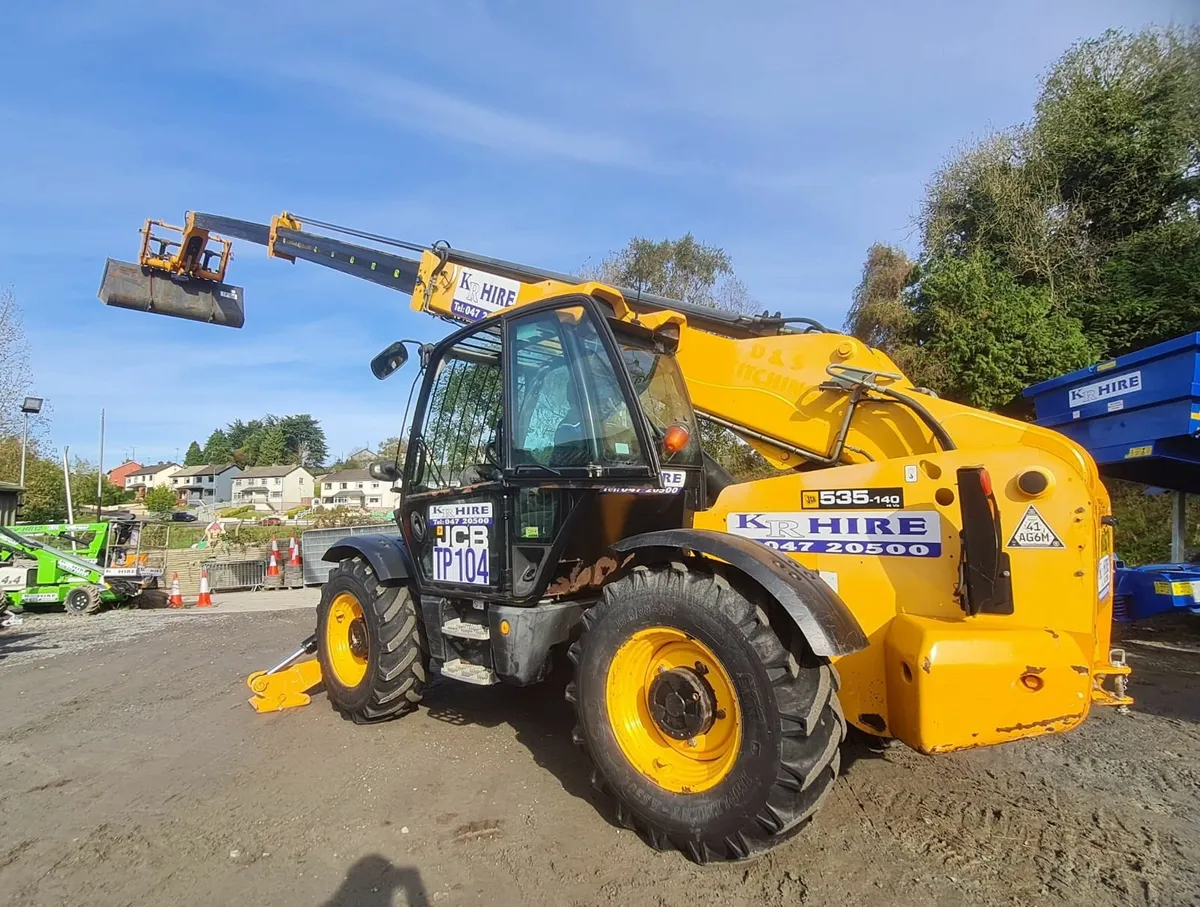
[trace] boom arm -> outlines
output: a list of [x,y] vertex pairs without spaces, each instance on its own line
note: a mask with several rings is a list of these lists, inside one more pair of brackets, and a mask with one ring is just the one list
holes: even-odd
[[[411,308],[458,323],[470,323],[503,308],[569,292],[592,292],[609,300],[618,318],[655,329],[665,328],[678,337],[677,354],[696,409],[740,435],[778,467],[870,462],[955,448],[951,420],[995,421],[992,416],[918,392],[887,356],[853,338],[830,332],[812,319],[732,313],[625,288],[583,282],[570,275],[454,249],[444,243],[421,245],[283,213],[264,224],[207,213],[188,213],[179,241],[154,254],[150,220],[144,230],[141,259],[137,265],[109,260],[100,296],[108,304],[239,327],[243,324],[242,290],[222,283],[231,254],[229,237],[265,246],[270,257],[310,262],[411,295]],[[206,243],[224,244],[222,248],[202,256]],[[313,227],[340,235],[313,232]]]

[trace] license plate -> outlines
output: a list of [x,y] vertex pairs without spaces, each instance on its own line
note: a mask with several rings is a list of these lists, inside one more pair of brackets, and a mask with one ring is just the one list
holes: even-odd
[[428,519],[435,532],[432,553],[433,581],[445,583],[486,586],[490,584],[490,546],[492,531],[492,508],[489,502],[455,505],[431,505]]

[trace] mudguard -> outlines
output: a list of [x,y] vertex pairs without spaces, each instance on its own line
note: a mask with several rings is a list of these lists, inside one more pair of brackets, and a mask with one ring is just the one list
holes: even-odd
[[411,575],[407,550],[401,536],[380,533],[349,536],[340,540],[327,550],[322,557],[324,561],[338,563],[350,557],[361,556],[369,563],[381,582],[386,583],[408,579]]
[[867,648],[868,639],[860,624],[843,600],[814,571],[751,539],[711,530],[683,528],[644,533],[624,539],[613,545],[615,551],[647,553],[647,549],[657,549],[665,555],[672,551],[686,550],[712,556],[728,563],[756,582],[780,604],[802,634],[815,654],[828,657],[844,655]]

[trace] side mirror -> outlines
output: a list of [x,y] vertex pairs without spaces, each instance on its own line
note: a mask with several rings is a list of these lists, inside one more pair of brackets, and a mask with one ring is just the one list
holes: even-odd
[[371,478],[376,480],[394,483],[400,480],[401,474],[400,470],[395,462],[391,460],[377,460],[370,463],[368,467],[368,472]]
[[403,341],[396,341],[388,346],[371,360],[370,367],[373,374],[378,380],[384,380],[404,365],[409,357]]

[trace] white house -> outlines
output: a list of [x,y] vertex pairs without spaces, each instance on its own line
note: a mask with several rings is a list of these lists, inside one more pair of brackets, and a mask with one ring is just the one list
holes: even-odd
[[144,497],[146,491],[153,487],[166,486],[170,487],[172,477],[179,471],[180,465],[173,463],[158,463],[143,467],[128,474],[125,480],[125,489],[135,491],[139,500]]
[[232,500],[233,480],[243,472],[240,468],[232,464],[217,465],[207,464],[181,468],[171,478],[172,487],[177,493],[182,504],[228,503]]
[[237,505],[251,505],[262,512],[279,512],[294,509],[314,497],[314,479],[306,468],[296,465],[251,467],[232,479],[232,504]]
[[391,491],[392,483],[379,481],[371,477],[366,469],[351,469],[333,473],[322,478],[320,489],[320,506],[324,508],[341,506],[366,510],[393,510],[399,505],[400,493]]

